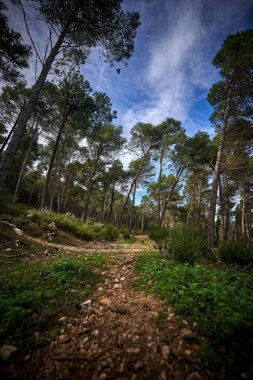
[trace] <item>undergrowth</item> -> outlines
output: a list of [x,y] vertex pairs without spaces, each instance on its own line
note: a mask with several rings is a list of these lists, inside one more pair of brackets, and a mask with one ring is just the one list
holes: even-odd
[[204,361],[213,369],[219,370],[223,367],[230,378],[237,378],[240,371],[244,372],[248,367],[251,377],[253,373],[252,363],[253,327],[253,274],[233,271],[226,271],[214,268],[206,268],[201,265],[192,266],[188,264],[181,264],[163,259],[156,253],[139,257],[136,269],[138,277],[135,282],[136,287],[142,286],[148,292],[154,293],[174,308],[175,312],[186,317],[196,326],[197,332],[205,337],[204,343],[201,350]]
[[[94,268],[102,267],[106,262],[106,258],[100,254],[89,256],[82,254],[74,255],[73,253],[71,258],[65,254],[58,257],[53,260],[36,261],[34,260],[24,261],[0,258],[0,313],[1,317],[0,322],[0,344],[11,344],[16,346],[21,350],[28,350],[33,348],[35,344],[43,344],[61,329],[57,323],[59,316],[73,315],[75,308],[80,308],[80,303],[89,297],[97,281],[101,280],[100,276],[94,272]],[[40,338],[36,340],[34,336],[35,331],[40,334]]]

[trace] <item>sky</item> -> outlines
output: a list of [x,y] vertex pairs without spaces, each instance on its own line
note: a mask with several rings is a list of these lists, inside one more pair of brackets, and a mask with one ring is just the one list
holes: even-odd
[[[94,91],[103,91],[110,97],[113,109],[117,111],[118,116],[116,123],[122,125],[125,137],[129,137],[131,128],[139,121],[156,124],[171,116],[180,120],[187,133],[191,136],[199,130],[208,132],[212,137],[213,129],[209,121],[209,116],[213,112],[206,99],[209,90],[212,84],[219,79],[218,71],[211,63],[213,58],[221,46],[223,40],[230,34],[249,28],[253,28],[253,5],[252,0],[124,0],[123,5],[124,9],[130,11],[134,10],[139,12],[141,23],[135,42],[135,51],[127,66],[119,65],[121,69],[120,75],[99,57],[95,50],[91,53],[85,65],[81,67],[81,72],[90,83]],[[8,13],[10,25],[22,33],[23,39],[29,42],[21,14],[16,7],[11,6],[11,0],[4,0],[9,9]],[[33,36],[37,44],[41,45],[46,36],[46,31],[42,24],[30,15],[28,22]],[[29,84],[34,83],[34,63],[32,59],[30,69],[24,72]]]
[[[206,99],[210,87],[218,78],[218,72],[211,62],[227,35],[249,28],[253,28],[253,4],[251,0],[124,0],[123,5],[124,9],[130,11],[134,10],[139,12],[141,23],[135,42],[135,51],[129,62],[127,67],[120,65],[121,73],[119,74],[99,57],[96,51],[92,52],[85,65],[81,67],[81,71],[92,86],[93,90],[106,92],[118,114],[117,123],[123,126],[124,133],[127,137],[135,123],[141,121],[156,124],[168,117],[173,117],[181,121],[188,134],[192,135],[199,130],[206,131],[212,135],[213,131],[209,121],[209,117],[212,111]],[[21,14],[16,7],[11,7],[11,0],[4,0],[9,9],[9,22],[16,30],[21,31],[24,40],[29,42]],[[46,31],[41,23],[31,17],[28,21],[35,40],[39,45],[44,40]],[[34,82],[34,61],[25,73],[29,83]]]
[[137,1],[128,0],[124,3],[128,10],[135,10],[140,13],[141,23],[135,43],[135,51],[127,67],[121,67],[120,75],[97,58],[95,54],[91,55],[87,63],[82,69],[83,73],[91,83],[92,87],[96,90],[105,91],[109,96],[114,107],[118,112],[118,123],[122,125],[127,136],[135,123],[141,121],[157,124],[168,117],[173,117],[181,121],[188,134],[192,135],[199,130],[213,134],[213,129],[210,124],[209,119],[212,109],[206,99],[209,90],[212,84],[218,80],[218,72],[211,62],[226,37],[238,31],[253,27],[253,4],[251,0],[144,0]]

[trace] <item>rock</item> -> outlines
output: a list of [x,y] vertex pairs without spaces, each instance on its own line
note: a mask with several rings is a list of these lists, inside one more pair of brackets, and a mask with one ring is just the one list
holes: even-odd
[[141,371],[145,366],[145,365],[142,360],[138,360],[134,365],[133,369],[137,372],[137,371]]
[[71,340],[70,336],[62,335],[60,335],[58,339],[59,339],[59,343],[62,343],[60,344],[65,343],[66,343]]
[[164,360],[167,360],[170,352],[170,350],[169,346],[165,345],[161,347],[161,354]]
[[125,277],[121,277],[120,280],[120,281],[124,281],[125,279]]
[[104,288],[100,287],[99,286],[98,291],[103,291],[103,289]]
[[4,361],[7,361],[18,349],[17,347],[10,345],[4,345],[1,347],[0,354],[0,355]]
[[48,228],[52,229],[50,230],[55,230],[56,228],[56,224],[54,222],[50,222],[52,223],[48,224]]
[[91,300],[88,300],[80,304],[82,309],[85,310],[89,309],[90,307],[91,309],[92,304]]
[[125,307],[118,305],[110,305],[109,307],[111,311],[116,312],[114,313],[118,313],[122,315],[126,314],[127,309]]
[[186,356],[191,356],[192,352],[189,350],[185,350],[184,352]]
[[202,380],[202,376],[197,372],[193,372],[187,376],[187,380]]
[[20,236],[23,235],[23,231],[20,229],[16,227],[14,228],[13,229],[13,230],[16,234]]
[[111,303],[110,299],[106,298],[104,298],[99,301],[99,302],[101,305],[109,307],[111,304]]
[[59,318],[58,322],[61,323],[65,323],[67,319],[65,316],[61,316],[63,317]]
[[162,371],[159,375],[158,380],[167,380],[167,377],[166,372],[167,371],[163,370]]
[[10,248],[6,248],[5,251],[7,252],[11,252],[13,250]]
[[115,284],[113,288],[113,289],[117,290],[118,289],[122,289],[122,284]]
[[99,335],[99,331],[97,330],[95,330],[92,334],[92,335],[97,336]]

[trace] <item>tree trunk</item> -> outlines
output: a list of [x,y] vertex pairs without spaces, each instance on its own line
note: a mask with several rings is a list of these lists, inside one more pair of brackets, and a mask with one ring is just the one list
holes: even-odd
[[213,249],[214,247],[214,233],[216,208],[217,198],[217,193],[221,166],[223,155],[224,145],[227,127],[228,118],[229,114],[230,102],[230,95],[225,109],[222,125],[220,132],[220,137],[217,154],[217,158],[213,174],[213,178],[210,203],[208,219],[208,240],[210,248]]
[[185,169],[187,165],[185,164],[183,164],[178,170],[176,176],[173,181],[171,188],[167,197],[166,198],[162,212],[161,220],[160,221],[160,225],[162,225],[164,224],[166,209],[167,211],[168,204],[170,200],[172,193],[176,186],[182,174],[184,169]]
[[0,155],[2,154],[12,135],[15,129],[20,117],[21,113],[18,116],[17,120],[16,120],[11,129],[5,140],[0,149]]
[[148,150],[144,156],[139,167],[135,176],[131,184],[123,205],[121,213],[119,220],[119,225],[121,224],[123,217],[124,212],[128,202],[130,195],[131,194],[133,189],[140,174],[140,173],[145,161],[147,158],[150,151],[150,149],[148,149]]
[[110,223],[112,219],[112,213],[113,209],[114,197],[115,184],[114,183],[111,191],[110,209],[109,210],[108,222]]
[[14,195],[14,199],[18,196],[19,188],[20,184],[27,166],[27,163],[33,146],[36,138],[37,138],[38,126],[36,126],[32,134],[31,139],[26,155],[24,159],[20,173],[17,181]]
[[58,38],[58,39],[51,51],[44,64],[41,72],[35,84],[32,89],[32,92],[28,101],[26,105],[23,109],[20,115],[19,119],[13,132],[12,137],[9,143],[5,153],[1,161],[0,168],[0,187],[3,187],[5,183],[7,175],[10,170],[16,154],[19,144],[24,133],[29,119],[33,111],[35,105],[38,99],[46,79],[49,71],[56,56],[57,55],[66,35],[71,23],[71,19],[69,19],[66,24]]
[[159,167],[158,185],[158,223],[160,226],[161,214],[161,182],[163,170],[163,148],[160,155],[159,164],[160,164]]
[[43,191],[41,203],[41,208],[44,208],[47,202],[48,191],[50,180],[51,174],[53,167],[55,158],[58,148],[63,130],[65,126],[67,120],[71,112],[70,108],[65,114],[63,117],[62,123],[61,123],[56,140],[51,158],[47,174],[46,178],[46,182]]

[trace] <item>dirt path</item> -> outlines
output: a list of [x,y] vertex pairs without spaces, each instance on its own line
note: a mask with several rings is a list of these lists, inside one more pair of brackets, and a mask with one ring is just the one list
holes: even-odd
[[[117,252],[112,255],[114,263],[108,271],[102,273],[105,279],[98,287],[91,299],[92,305],[77,318],[68,318],[65,323],[60,334],[48,347],[38,350],[30,357],[26,358],[20,379],[50,379],[54,380],[61,379],[123,379],[127,380],[148,379],[179,379],[196,380],[210,378],[206,373],[201,372],[199,361],[194,358],[194,351],[197,347],[184,344],[181,337],[188,332],[180,327],[180,323],[172,313],[168,315],[168,309],[155,297],[133,290],[132,285],[134,260],[136,260],[136,253]],[[159,329],[156,321],[162,311],[167,314],[164,329]]]

